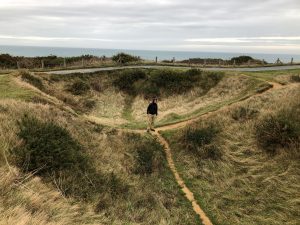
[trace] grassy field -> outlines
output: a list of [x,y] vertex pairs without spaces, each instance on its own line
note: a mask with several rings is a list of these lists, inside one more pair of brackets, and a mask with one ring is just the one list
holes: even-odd
[[[299,87],[298,80],[299,70],[285,72],[243,73],[215,73],[183,69],[171,70],[144,69],[100,72],[88,74],[53,75],[22,72],[0,75],[0,216],[0,224],[166,224],[202,224],[176,182],[168,166],[163,148],[153,136],[128,129],[145,128],[145,109],[152,95],[159,96],[159,111],[158,126],[175,123],[213,112],[185,128],[162,133],[170,144],[177,169],[187,185],[193,192],[197,200],[214,224],[296,224],[299,219],[299,141]],[[273,87],[268,82],[277,82],[286,84],[281,88],[263,92]]]
[[[164,137],[170,142],[177,168],[187,184],[195,194],[198,200],[216,222],[213,224],[296,224],[300,217],[297,212],[299,207],[297,195],[299,188],[299,143],[299,125],[288,127],[298,133],[292,144],[287,141],[272,147],[264,136],[263,141],[276,152],[270,155],[265,147],[260,147],[255,133],[261,123],[272,115],[276,115],[284,111],[284,115],[293,123],[297,124],[300,119],[299,114],[300,106],[298,101],[300,96],[299,87],[295,87],[287,88],[270,93],[263,97],[256,97],[229,108],[210,115],[189,128],[173,131],[163,132]],[[282,138],[284,134],[276,132],[276,140]],[[269,135],[272,131],[269,124],[266,131]],[[218,130],[216,134],[211,127]],[[190,129],[194,132],[191,137]],[[294,116],[287,116],[290,112]]]

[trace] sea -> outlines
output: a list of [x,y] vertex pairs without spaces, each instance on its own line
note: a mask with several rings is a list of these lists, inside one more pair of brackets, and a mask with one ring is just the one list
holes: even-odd
[[109,49],[87,48],[76,48],[54,47],[21,46],[4,46],[0,45],[0,54],[9,54],[15,56],[24,56],[29,57],[54,55],[64,57],[78,56],[87,54],[97,56],[104,56],[109,57],[118,53],[122,52],[137,56],[139,56],[143,59],[150,60],[155,60],[156,56],[160,60],[169,60],[173,59],[173,57],[177,60],[182,60],[192,58],[206,58],[229,59],[236,56],[247,55],[252,57],[258,59],[264,60],[270,63],[274,63],[278,58],[285,63],[289,63],[293,57],[294,62],[300,63],[300,55],[292,54],[273,54],[251,53],[244,52],[238,53],[216,52],[176,51],[147,50],[138,50],[116,49]]

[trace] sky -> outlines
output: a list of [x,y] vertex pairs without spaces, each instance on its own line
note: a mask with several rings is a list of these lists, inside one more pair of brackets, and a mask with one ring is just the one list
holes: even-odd
[[188,51],[235,52],[264,53],[285,53],[300,54],[300,0],[0,0],[0,45],[52,46],[60,47],[98,48]]

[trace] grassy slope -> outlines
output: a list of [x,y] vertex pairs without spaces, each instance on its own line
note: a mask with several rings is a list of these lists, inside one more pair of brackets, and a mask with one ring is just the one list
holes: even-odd
[[[166,164],[162,148],[159,149],[162,164],[160,170],[148,175],[134,174],[131,168],[136,163],[134,159],[138,147],[134,144],[142,142],[145,138],[155,142],[151,137],[136,136],[134,142],[124,134],[109,128],[101,127],[95,124],[88,123],[81,118],[53,106],[20,101],[22,99],[26,99],[22,93],[32,92],[21,87],[22,92],[17,90],[18,95],[12,93],[20,88],[14,84],[13,89],[6,89],[6,96],[19,96],[18,100],[6,98],[0,99],[0,143],[1,147],[0,164],[1,177],[0,186],[1,190],[0,197],[1,205],[0,209],[1,215],[0,224],[13,223],[17,224],[21,221],[31,224],[192,224],[201,224],[195,216],[189,204],[179,189],[171,173]],[[23,174],[14,166],[10,156],[10,150],[20,142],[16,134],[18,129],[17,122],[24,113],[31,114],[43,121],[52,121],[64,127],[71,133],[73,137],[81,143],[96,162],[96,167],[108,180],[112,173],[125,185],[129,187],[128,193],[120,192],[117,198],[112,198],[110,194],[112,187],[106,186],[103,192],[98,193],[92,202],[79,202],[71,197],[65,199],[54,185],[29,174]],[[103,186],[98,188],[103,191]]]
[[[221,125],[222,132],[214,143],[222,149],[223,155],[221,160],[207,160],[196,157],[182,145],[180,145],[180,139],[183,130],[178,130],[174,132],[165,132],[163,134],[171,144],[176,165],[187,184],[195,194],[197,198],[207,212],[213,217],[217,224],[293,224],[297,224],[300,218],[298,212],[299,204],[298,191],[300,186],[299,179],[300,170],[299,165],[299,154],[295,155],[295,152],[287,153],[282,149],[281,153],[273,157],[265,154],[257,145],[253,135],[255,125],[260,117],[270,112],[275,112],[287,102],[292,99],[296,100],[299,95],[295,95],[298,87],[293,87],[270,93],[263,97],[257,97],[249,100],[239,105],[246,107],[248,106],[259,111],[258,117],[244,122],[235,121],[231,117],[232,112],[237,106],[220,112],[210,116],[205,120],[207,122],[214,121]],[[199,123],[194,126],[201,126]]]
[[0,99],[8,98],[13,99],[29,100],[30,98],[34,96],[34,92],[33,91],[17,85],[16,84],[13,79],[13,76],[9,75],[0,75]]

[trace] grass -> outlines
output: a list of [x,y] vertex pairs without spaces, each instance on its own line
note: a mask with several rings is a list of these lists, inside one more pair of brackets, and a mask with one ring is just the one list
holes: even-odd
[[267,81],[276,82],[283,84],[283,85],[288,83],[289,81],[288,77],[295,76],[299,75],[300,71],[300,69],[291,69],[293,70],[275,71],[269,71],[251,72],[244,72],[242,73],[256,78]]
[[[285,117],[293,124],[299,124],[292,118],[298,118],[296,111],[293,107],[300,94],[296,86],[268,93],[262,97],[258,96],[224,110],[219,113],[212,114],[205,119],[193,124],[193,129],[202,129],[204,123],[219,123],[223,131],[211,142],[222,150],[222,158],[217,161],[205,157],[197,158],[189,149],[185,139],[186,129],[180,129],[170,132],[163,132],[163,136],[169,141],[176,167],[188,186],[194,193],[197,200],[211,218],[213,218],[214,224],[283,224],[296,224],[299,219],[297,212],[297,197],[299,182],[299,167],[297,163],[299,156],[298,146],[294,141],[292,146],[285,145],[280,147],[276,154],[270,155],[265,153],[265,147],[259,146],[255,135],[256,131],[256,125],[268,118],[269,113],[280,114],[281,110],[291,110],[294,116],[284,113]],[[234,111],[242,107],[249,107],[258,113],[246,122],[242,120],[235,120],[231,116]],[[188,141],[191,145],[194,138]]]
[[[0,208],[2,217],[0,223],[5,223],[7,215],[12,222],[21,218],[27,221],[39,221],[44,224],[134,224],[138,223],[147,224],[200,224],[191,207],[178,187],[167,165],[163,150],[152,136],[128,135],[119,132],[108,127],[98,126],[60,110],[54,106],[35,104],[28,102],[17,102],[13,100],[0,100],[0,143],[4,143],[5,149],[1,154],[0,170],[4,169],[0,184],[1,190],[0,201],[5,201],[4,209]],[[77,163],[73,162],[70,170],[71,174],[67,174],[68,168],[55,170],[61,175],[48,178],[48,172],[42,174],[40,179],[25,170],[17,169],[20,177],[8,184],[8,188],[4,188],[3,178],[11,175],[3,157],[5,151],[11,169],[16,168],[11,154],[18,145],[25,145],[26,149],[45,151],[46,146],[49,152],[31,160],[51,159],[47,156],[61,152],[58,148],[64,149],[71,141],[60,141],[70,139],[80,144],[82,153],[86,154],[95,162],[88,165],[94,167],[95,171],[101,182],[97,183],[90,173],[78,174],[74,168]],[[20,128],[17,122],[22,117],[24,113],[36,117],[25,130],[20,129],[27,134],[26,138],[19,139]],[[33,200],[21,190],[28,190],[28,188],[36,192],[36,196]],[[37,145],[31,145],[29,140],[36,140]],[[66,161],[63,154],[58,160]],[[149,153],[145,161],[144,152]],[[21,182],[22,186],[12,185]],[[147,161],[149,155],[152,163]],[[56,150],[51,153],[50,149]]]
[[35,93],[31,90],[24,87],[18,86],[15,82],[12,75],[8,74],[10,75],[0,75],[0,99],[11,99],[30,100],[34,95],[35,97]]

